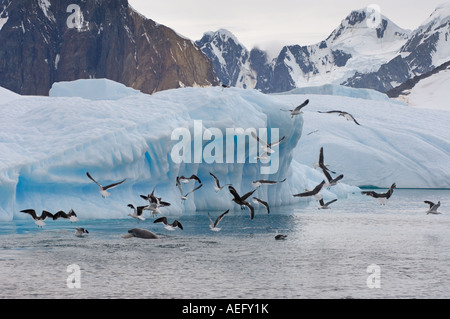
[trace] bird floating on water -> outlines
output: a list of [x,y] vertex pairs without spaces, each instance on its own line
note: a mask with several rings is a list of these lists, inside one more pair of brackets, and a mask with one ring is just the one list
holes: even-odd
[[287,235],[283,234],[279,234],[277,229],[276,231],[275,240],[283,240],[287,239]]
[[105,198],[109,196],[110,196],[110,194],[107,190],[115,187],[125,182],[126,180],[127,179],[122,180],[122,181],[105,186],[103,186],[96,181],[90,174],[89,172],[85,172],[89,179],[90,179],[99,186],[99,191],[104,199]]
[[154,233],[145,229],[135,228],[128,231],[128,234],[121,236],[124,238],[131,238],[133,237],[147,239],[158,239],[159,237]]
[[84,235],[89,233],[89,231],[84,228],[75,228],[75,236],[79,237],[83,237]]

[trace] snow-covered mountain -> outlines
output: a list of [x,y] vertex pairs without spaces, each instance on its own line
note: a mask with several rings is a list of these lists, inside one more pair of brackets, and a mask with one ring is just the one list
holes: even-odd
[[450,61],[443,64],[439,67],[431,71],[416,77],[407,81],[401,85],[387,92],[387,95],[391,97],[407,103],[410,106],[415,107],[450,111]]
[[63,0],[0,0],[0,85],[17,93],[32,95],[48,95],[49,90],[54,82],[93,78],[108,78],[147,93],[185,86],[206,86],[218,84],[211,62],[192,41],[181,36],[171,29],[141,15],[130,6],[126,0],[79,1]]
[[283,47],[277,58],[269,60],[267,53],[258,49],[246,50],[229,31],[223,30],[206,33],[202,39],[197,42],[201,48],[214,62],[215,70],[222,81],[234,86],[255,88],[267,93],[287,91],[297,87],[327,84],[340,84],[357,72],[364,73],[375,71],[383,64],[389,61],[407,41],[410,31],[401,28],[384,16],[380,15],[380,23],[376,26],[370,26],[371,16],[366,8],[351,12],[331,34],[328,38],[318,44],[305,46],[296,45]]
[[355,75],[344,82],[343,84],[349,86],[363,88],[371,88],[383,92],[388,91],[414,77],[431,71],[442,64],[450,60],[450,1],[438,7],[420,27],[413,31],[408,40],[391,60],[380,67],[374,72],[367,73],[359,72]]

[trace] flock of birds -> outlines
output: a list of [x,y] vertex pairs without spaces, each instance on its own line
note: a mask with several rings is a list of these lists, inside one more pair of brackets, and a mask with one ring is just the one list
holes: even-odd
[[[336,185],[344,178],[343,173],[333,178],[331,174],[338,174],[330,170],[324,160],[324,151],[323,146],[320,150],[318,163],[313,164],[314,169],[320,168],[326,178],[312,190],[306,189],[301,193],[292,196],[297,197],[314,197],[319,204],[319,209],[329,209],[331,204],[335,203],[337,199],[325,202],[321,193],[322,188],[329,188]],[[230,184],[221,185],[220,181],[212,172],[210,174],[214,180],[214,188],[217,193],[227,186],[230,193],[233,197],[232,201],[243,209],[249,208],[250,214],[250,219],[253,220],[255,216],[255,210],[249,199],[261,185],[272,185],[285,182],[286,179],[280,181],[260,180],[252,182],[254,189],[242,195]],[[162,213],[160,208],[172,205],[155,195],[155,188],[151,193],[147,195],[139,195],[149,204],[135,207],[132,203],[127,205],[133,212],[127,215],[140,221],[145,221],[144,212],[151,211],[153,218]],[[61,210],[54,215],[44,209],[39,217],[33,208],[20,211],[31,216],[39,227],[45,226],[44,220],[48,218],[55,220],[61,219],[67,219],[73,222],[78,222],[77,214],[71,209],[68,214]],[[202,181],[196,174],[189,177],[180,176],[176,177],[176,186],[179,190],[181,200],[185,201],[189,195],[203,187]],[[261,144],[259,159],[266,159],[275,152],[274,147],[278,146],[287,137],[282,137],[278,142],[269,144],[259,138],[256,134],[252,132],[252,136]],[[393,183],[387,192],[383,193],[372,191],[362,191],[363,194],[377,199],[381,205],[385,205],[393,194],[397,184]],[[103,198],[110,196],[108,190],[116,187],[124,183],[127,179],[105,186],[101,185],[87,171],[86,176],[99,187],[99,192]],[[147,238],[159,238],[156,234],[144,229],[135,228],[128,231],[124,238],[132,237]],[[165,216],[154,219],[154,223],[162,223],[167,230],[183,229],[182,224],[176,219],[170,224]],[[214,220],[208,215],[210,222],[209,228],[213,231],[217,232],[221,230],[218,226],[224,217],[229,213],[230,209],[228,209]],[[302,109],[310,103],[308,99],[293,110],[282,110],[290,113],[291,118],[303,113]],[[334,110],[320,113],[337,114],[361,126],[352,115],[346,112]],[[437,210],[441,205],[440,201],[436,204],[430,201],[424,201],[429,207],[426,214],[442,214]],[[252,204],[265,206],[268,214],[270,214],[270,208],[267,202],[259,198],[252,196]],[[89,233],[85,228],[75,228],[75,236],[83,236]],[[182,185],[192,182],[199,184],[186,193]],[[275,240],[281,240],[286,239],[286,235],[276,232]]]

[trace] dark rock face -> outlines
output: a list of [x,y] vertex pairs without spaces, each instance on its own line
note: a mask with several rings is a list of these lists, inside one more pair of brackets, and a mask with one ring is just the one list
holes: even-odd
[[0,0],[0,18],[8,18],[0,31],[0,85],[17,93],[25,95],[48,95],[49,90],[54,82],[90,78],[107,78],[148,93],[185,86],[198,86],[218,85],[218,80],[210,61],[190,40],[180,37],[172,30],[140,15],[129,6],[127,0],[106,0],[98,1],[86,0],[76,1],[80,11],[68,6],[73,5],[74,0]]

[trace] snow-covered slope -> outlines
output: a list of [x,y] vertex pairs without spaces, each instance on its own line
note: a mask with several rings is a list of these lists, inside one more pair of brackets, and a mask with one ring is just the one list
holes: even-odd
[[398,99],[413,107],[422,108],[442,110],[450,111],[450,68],[439,72],[419,81],[412,89],[402,92]]

